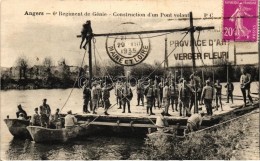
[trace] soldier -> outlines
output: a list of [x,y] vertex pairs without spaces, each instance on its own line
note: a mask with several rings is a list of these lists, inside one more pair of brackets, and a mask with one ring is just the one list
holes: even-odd
[[203,120],[204,115],[205,115],[202,111],[201,113],[197,113],[193,114],[188,118],[187,123],[187,129],[185,130],[185,134],[187,134],[191,132],[199,130],[202,122]]
[[49,105],[47,103],[47,99],[43,99],[43,103],[40,107],[41,124],[42,127],[49,127],[49,118],[51,114],[51,109]]
[[41,121],[40,116],[38,112],[38,108],[37,107],[34,109],[35,113],[34,115],[33,113],[32,119],[30,121],[31,125],[34,126],[41,126]]
[[178,93],[176,89],[176,87],[174,81],[171,81],[171,85],[169,86],[170,90],[170,100],[173,113],[174,111],[174,103],[175,105],[175,110],[178,111],[177,109],[178,103]]
[[122,95],[123,99],[122,97],[123,107],[123,112],[121,113],[125,113],[126,103],[128,107],[128,113],[131,113],[130,106],[130,101],[131,101],[133,96],[132,91],[130,87],[127,82],[125,82],[122,88]]
[[246,96],[248,96],[248,98],[251,104],[253,104],[253,101],[251,96],[250,95],[250,89],[251,79],[251,75],[247,72],[245,68],[242,68],[241,73],[242,71],[242,74],[240,78],[240,82],[241,86],[240,87],[242,92],[244,103],[244,108],[246,105]]
[[137,97],[137,103],[138,101],[137,106],[141,105],[140,104],[140,99],[142,103],[142,106],[144,106],[144,87],[141,81],[141,79],[139,79],[138,82],[136,89]]
[[81,33],[82,40],[81,41],[80,48],[81,50],[82,46],[83,43],[85,39],[86,41],[84,45],[83,47],[86,51],[86,46],[90,39],[92,35],[92,32],[91,23],[88,19],[84,25],[83,23],[83,27]]
[[234,86],[230,79],[229,79],[226,85],[225,84],[225,88],[227,88],[227,102],[225,103],[229,103],[229,98],[231,98],[232,105],[233,103],[233,94]]
[[21,104],[20,104],[17,106],[18,110],[16,113],[17,118],[18,118],[20,113],[23,113],[24,116],[27,120],[27,115],[26,111],[22,108]]
[[189,108],[190,96],[190,91],[191,93],[189,86],[188,88],[186,80],[183,80],[183,82],[180,88],[179,95],[179,99],[182,105],[182,109],[181,107],[180,110],[181,112],[182,110],[182,115],[181,113],[180,111],[181,117],[182,116],[189,116],[190,114]]
[[[86,81],[82,84],[84,84],[83,87],[83,97],[84,101],[83,106],[83,113],[90,113],[90,111],[88,109],[88,105],[91,100],[91,91],[89,87],[89,83]],[[90,109],[92,110],[91,106]]]
[[170,89],[168,85],[168,82],[165,82],[165,85],[163,89],[163,103],[165,110],[164,109],[165,113],[166,116],[172,116],[167,112],[169,111],[170,99]]
[[162,102],[163,92],[164,83],[164,79],[162,77],[161,80],[159,84],[160,94],[160,102]]
[[119,108],[117,109],[122,109],[122,82],[118,80],[117,84],[116,82],[115,92],[117,104],[119,103]]
[[155,79],[153,87],[155,99],[154,100],[154,107],[156,107],[155,101],[156,103],[157,101],[157,107],[160,108],[161,107],[161,103],[160,94],[160,92],[161,94],[160,89],[156,80]]
[[95,111],[98,105],[98,99],[99,95],[98,91],[96,87],[97,85],[95,81],[93,84],[93,86],[91,92],[91,100],[93,107],[93,114],[97,114]]
[[[145,89],[145,93],[144,93],[146,97],[147,103],[147,114],[151,115],[154,115],[153,111],[152,113],[152,109],[154,102],[154,97],[155,97],[153,88],[153,84],[152,80],[149,80],[148,83],[149,83],[147,87]],[[150,114],[149,113],[150,110]]]
[[113,88],[113,86],[110,86],[110,87],[106,85],[108,84],[104,83],[104,85],[102,89],[102,98],[104,106],[104,113],[105,115],[109,115],[107,112],[109,107],[111,106],[109,98],[110,98],[110,92]]
[[203,101],[204,99],[204,103],[206,107],[207,113],[209,115],[213,115],[212,108],[212,104],[213,96],[214,94],[213,89],[210,85],[210,81],[208,79],[206,82],[206,86],[203,88],[202,93],[201,100]]
[[214,86],[216,90],[216,110],[218,110],[218,101],[219,101],[221,108],[221,109],[223,112],[222,103],[221,97],[222,93],[222,85],[221,85],[219,80],[216,80],[216,84]]
[[97,83],[96,89],[98,94],[97,105],[97,109],[99,107],[103,107],[102,102],[102,87],[101,80],[97,82]]

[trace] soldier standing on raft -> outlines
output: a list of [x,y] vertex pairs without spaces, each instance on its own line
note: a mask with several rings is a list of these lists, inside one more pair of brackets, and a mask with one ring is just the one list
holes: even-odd
[[178,98],[177,94],[178,96],[177,92],[178,93],[176,89],[176,87],[174,81],[171,81],[171,84],[169,88],[170,88],[170,99],[172,110],[173,113],[174,111],[174,103],[175,105],[175,110],[178,111],[177,107],[178,105]]
[[106,83],[104,83],[104,85],[102,89],[102,97],[104,109],[104,113],[105,115],[109,115],[107,112],[110,106],[111,106],[109,98],[110,98],[110,92],[113,88],[113,86],[108,87]]
[[163,89],[163,103],[165,110],[164,109],[165,115],[166,116],[172,116],[167,112],[169,112],[170,100],[170,89],[168,85],[168,82],[165,82],[165,85]]
[[206,86],[203,88],[202,93],[201,100],[203,101],[204,99],[204,103],[206,107],[207,113],[207,114],[211,116],[212,114],[213,116],[212,107],[213,94],[214,95],[213,89],[210,85],[210,81],[208,80],[206,82]]
[[245,68],[242,68],[241,73],[242,71],[242,74],[240,78],[240,82],[241,86],[240,86],[243,96],[244,103],[244,107],[246,107],[246,96],[248,96],[248,98],[251,104],[253,104],[253,102],[252,98],[250,94],[250,88],[251,80],[251,76]]
[[144,106],[144,87],[141,81],[141,79],[139,79],[138,82],[136,89],[137,97],[137,106],[141,105],[140,104],[140,99],[142,103],[141,107],[142,106]]
[[190,95],[191,90],[190,89],[187,85],[186,79],[185,81],[183,78],[182,83],[182,84],[179,91],[179,99],[181,103],[182,107],[180,107],[180,116],[186,117],[184,116],[190,116],[191,112],[189,109]]
[[123,96],[122,94],[123,99],[122,97],[123,107],[123,112],[121,113],[125,113],[126,103],[128,107],[128,113],[131,113],[130,106],[130,101],[131,101],[133,96],[131,88],[130,89],[129,85],[127,81],[125,82],[124,83],[124,84],[122,88],[122,92]]
[[86,41],[84,45],[83,47],[86,51],[86,46],[88,42],[89,42],[91,37],[92,37],[92,32],[91,23],[88,19],[84,25],[83,23],[83,27],[81,33],[82,40],[81,41],[80,48],[81,50],[82,46],[83,43],[85,39]]
[[117,104],[119,104],[119,105],[118,109],[122,109],[122,82],[119,80],[118,80],[115,87],[115,93]]
[[157,103],[157,107],[160,108],[161,106],[160,91],[160,89],[158,85],[157,80],[155,80],[154,83],[153,87],[155,99],[154,100],[154,107],[156,107],[155,101]]
[[93,86],[91,92],[91,100],[93,107],[93,114],[97,114],[95,111],[98,105],[98,99],[99,95],[98,97],[98,91],[96,87],[97,85],[95,81],[93,84]]
[[[146,97],[147,103],[147,114],[152,115],[156,115],[152,112],[152,109],[155,95],[154,97],[153,83],[152,80],[149,80],[148,83],[149,83],[147,87],[146,86],[145,91],[144,93]],[[150,114],[149,113],[150,110]]]
[[225,88],[227,88],[226,92],[227,90],[227,102],[225,103],[229,103],[229,98],[231,98],[232,105],[233,103],[233,94],[234,86],[230,79],[229,79],[226,85],[225,84]]
[[[89,84],[86,80],[83,84],[84,84],[83,87],[83,97],[84,101],[83,106],[83,113],[90,113],[90,111],[88,109],[88,105],[91,100],[91,89],[89,88]],[[90,108],[92,111],[91,107]]]
[[222,105],[222,101],[221,97],[222,93],[222,85],[221,85],[219,80],[216,80],[216,83],[214,87],[215,87],[216,91],[216,110],[218,110],[218,101],[219,101],[221,109],[222,112],[223,110]]

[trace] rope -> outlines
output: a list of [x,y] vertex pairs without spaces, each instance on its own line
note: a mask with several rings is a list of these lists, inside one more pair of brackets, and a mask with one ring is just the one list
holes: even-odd
[[153,125],[156,125],[154,126],[159,127],[148,117],[147,117],[149,121],[151,121]]
[[[246,116],[257,113],[259,113],[259,111],[254,111],[256,112],[251,112],[247,114],[240,116],[237,117],[226,121],[219,124],[214,125],[200,130],[194,132],[194,133],[198,133],[212,128],[215,127],[228,123],[229,123],[245,116]],[[192,134],[191,132],[190,134]]]
[[[173,33],[174,32],[170,32],[162,34],[152,36],[142,37],[140,38],[144,39],[147,38],[151,38],[158,37],[166,35]],[[126,38],[126,37],[123,39],[141,39],[139,38]],[[109,36],[107,37],[110,38],[117,38],[119,37]]]
[[[62,111],[62,110],[66,105],[73,91],[78,80],[80,76],[80,70],[79,73],[77,77],[74,82],[73,87],[70,92],[63,106],[61,107],[60,112]],[[86,51],[85,49],[85,53],[84,53],[80,68],[81,71],[83,65],[85,56],[86,55]]]
[[[164,59],[158,66],[157,68],[148,75],[149,78],[153,72],[154,73],[163,63],[164,63],[166,59]],[[166,56],[167,60],[168,58],[177,48],[177,46],[175,46],[175,48]],[[183,37],[180,42],[185,38],[188,33],[189,32],[185,32],[185,35]]]
[[95,66],[95,71],[97,74],[97,66],[96,57],[95,46],[96,40],[97,39],[93,38],[94,52]]
[[[202,58],[201,61],[206,71],[208,72],[207,67],[207,66],[204,62]],[[202,54],[202,51],[200,51],[197,45],[195,45],[197,49],[198,52]],[[200,34],[200,30],[197,38],[197,42],[199,40]]]
[[97,117],[92,120],[92,121],[87,124],[87,126],[83,127],[81,126],[79,127],[86,128],[92,124],[90,123],[92,123],[101,116],[99,114]]

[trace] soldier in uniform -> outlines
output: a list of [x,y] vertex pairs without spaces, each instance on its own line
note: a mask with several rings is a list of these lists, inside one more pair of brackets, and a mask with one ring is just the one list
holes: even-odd
[[164,109],[165,113],[166,116],[172,116],[167,112],[169,111],[170,101],[170,89],[168,85],[170,83],[166,82],[165,81],[165,85],[163,89],[163,103],[165,110]]
[[99,94],[96,86],[97,86],[96,82],[95,82],[91,85],[93,86],[91,92],[91,100],[93,107],[93,114],[97,114],[95,111],[98,105],[98,100]]
[[225,84],[225,88],[227,88],[227,102],[225,103],[229,103],[229,98],[231,98],[232,105],[233,103],[233,94],[234,86],[230,79],[229,79],[226,85]]
[[82,40],[81,41],[80,48],[81,50],[82,46],[83,43],[85,39],[86,41],[83,47],[86,51],[86,46],[90,39],[92,35],[92,30],[90,21],[88,19],[84,25],[83,23],[83,27],[81,33]]
[[160,108],[161,106],[160,91],[160,89],[158,85],[157,80],[155,80],[154,83],[153,87],[155,99],[154,100],[154,107],[156,107],[156,103],[157,103],[157,107]]
[[173,113],[174,111],[174,103],[175,105],[175,110],[178,111],[177,106],[178,108],[178,93],[176,89],[176,87],[174,81],[171,81],[171,85],[169,86],[170,90],[170,100]]
[[104,83],[104,85],[102,89],[102,97],[104,108],[104,113],[105,115],[109,115],[107,112],[109,107],[111,106],[109,98],[110,98],[110,92],[113,88],[113,86],[110,86],[110,87],[106,85],[108,84]]
[[116,85],[115,90],[116,100],[118,104],[119,102],[119,108],[117,109],[122,109],[122,82],[120,81],[118,81]]
[[139,78],[138,83],[136,88],[137,98],[137,106],[141,105],[140,104],[140,99],[142,103],[142,106],[144,106],[144,87],[140,79]]
[[221,108],[221,109],[223,112],[222,103],[221,97],[222,93],[222,85],[221,85],[219,80],[216,80],[216,82],[214,86],[216,90],[216,110],[218,110],[218,101],[219,101]]
[[43,103],[40,107],[40,111],[41,125],[43,127],[49,127],[50,121],[49,123],[49,118],[51,114],[51,109],[49,105],[47,103],[47,99],[43,99]]
[[242,68],[242,74],[240,78],[240,85],[241,85],[240,87],[242,92],[244,103],[244,108],[246,105],[246,96],[248,96],[248,98],[251,104],[253,104],[253,102],[252,98],[250,94],[250,89],[251,79],[251,75],[247,72],[245,68]]
[[209,115],[213,115],[212,108],[212,104],[213,96],[214,94],[213,89],[210,85],[210,81],[208,79],[206,82],[206,86],[203,88],[202,93],[201,100],[203,101],[204,99],[204,103],[206,107],[207,113]]
[[182,114],[180,111],[181,117],[182,116],[189,116],[190,114],[189,106],[190,98],[190,91],[191,93],[189,86],[188,88],[186,80],[183,80],[183,82],[180,88],[179,95],[179,99],[182,105],[182,109],[181,107],[180,110],[181,112],[182,110]]
[[159,84],[160,94],[160,102],[162,102],[163,94],[164,80],[162,77],[161,80]]
[[[148,83],[149,83],[147,87],[145,89],[145,93],[144,93],[146,97],[147,103],[147,114],[152,115],[154,115],[153,111],[152,113],[152,109],[154,102],[154,97],[155,97],[154,95],[153,84],[152,80],[149,80]],[[149,112],[150,110],[150,114]]]
[[[83,97],[84,101],[83,106],[83,113],[90,113],[90,111],[88,109],[88,105],[91,100],[91,88],[90,90],[88,82],[85,81],[84,83],[83,90]],[[90,109],[92,110],[91,106]]]
[[128,113],[131,113],[130,106],[130,101],[131,101],[133,96],[132,91],[128,83],[126,82],[128,81],[124,82],[124,84],[122,88],[122,98],[123,96],[122,100],[123,106],[123,112],[121,113],[125,113],[126,103],[128,107]]

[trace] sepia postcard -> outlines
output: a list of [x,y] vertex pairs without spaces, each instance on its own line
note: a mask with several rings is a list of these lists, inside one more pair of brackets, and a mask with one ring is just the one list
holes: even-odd
[[1,62],[0,133],[0,144],[1,160],[231,160],[259,160],[259,28],[259,0],[109,0],[23,0],[2,0],[1,5]]

